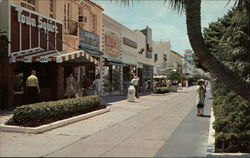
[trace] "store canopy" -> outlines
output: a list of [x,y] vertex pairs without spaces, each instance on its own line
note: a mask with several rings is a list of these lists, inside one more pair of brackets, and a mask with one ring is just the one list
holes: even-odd
[[109,58],[105,58],[105,59],[109,66],[110,65],[114,65],[123,66],[127,66],[127,65],[118,60],[113,59]]
[[91,55],[99,56],[104,55],[104,53],[100,51],[90,49],[86,48],[79,48],[82,50]]
[[35,49],[31,49],[24,51],[13,53],[11,57],[11,62],[24,62],[28,63],[35,62],[45,63],[50,62],[62,63],[62,62],[78,58],[82,56],[86,58],[88,61],[93,62],[96,64],[99,64],[99,62],[90,55],[81,50],[77,51],[66,50],[62,51],[53,50],[45,51],[41,48],[33,48]]

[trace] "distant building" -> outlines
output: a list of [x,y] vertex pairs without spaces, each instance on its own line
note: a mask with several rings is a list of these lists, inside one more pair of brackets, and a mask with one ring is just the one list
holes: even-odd
[[193,51],[190,49],[186,49],[184,55],[185,62],[186,61],[190,63],[188,64],[194,65],[193,56]]
[[170,55],[171,57],[171,45],[169,41],[153,41],[153,48],[154,68],[154,75],[160,75],[164,74],[164,71],[170,67],[171,60]]
[[175,51],[171,50],[170,57],[170,64],[169,68],[174,70],[178,70],[182,71],[183,60],[184,58],[182,55]]

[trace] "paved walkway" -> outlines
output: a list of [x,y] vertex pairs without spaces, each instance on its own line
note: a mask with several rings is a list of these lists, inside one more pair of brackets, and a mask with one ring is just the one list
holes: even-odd
[[[30,156],[37,157],[43,156],[54,157],[78,157],[76,156],[87,157],[150,157],[159,156],[163,157],[195,156],[205,156],[205,145],[207,141],[209,117],[196,117],[195,108],[195,87],[182,90],[178,93],[173,93],[167,96],[144,96],[139,98],[136,103],[129,103],[125,100],[110,103],[111,112],[56,129],[38,135],[16,133],[0,132],[0,156],[19,156],[26,157]],[[208,115],[210,106],[206,106]]]

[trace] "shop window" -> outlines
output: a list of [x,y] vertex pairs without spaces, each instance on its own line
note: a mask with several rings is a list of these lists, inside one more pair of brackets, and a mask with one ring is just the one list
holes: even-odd
[[92,25],[92,32],[97,33],[97,16],[93,14],[91,15]]
[[22,0],[21,2],[21,6],[28,9],[33,10],[35,11],[36,9],[36,0]]
[[165,63],[167,60],[167,54],[163,54],[163,59]]
[[154,61],[155,63],[158,59],[158,54],[154,54]]
[[56,9],[55,4],[55,0],[50,0],[50,16],[51,18],[55,18],[55,7]]

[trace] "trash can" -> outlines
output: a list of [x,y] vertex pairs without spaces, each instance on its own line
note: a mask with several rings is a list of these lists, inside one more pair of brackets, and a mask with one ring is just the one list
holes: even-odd
[[135,89],[133,85],[130,85],[128,89],[127,97],[127,101],[130,102],[135,102]]

